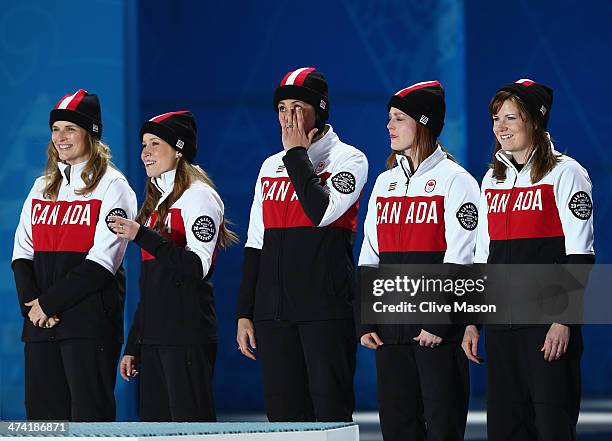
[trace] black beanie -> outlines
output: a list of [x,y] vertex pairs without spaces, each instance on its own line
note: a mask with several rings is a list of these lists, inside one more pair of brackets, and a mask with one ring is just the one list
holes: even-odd
[[509,83],[501,88],[496,92],[506,91],[514,94],[520,98],[525,104],[532,118],[539,122],[544,130],[546,130],[553,99],[553,92],[552,88],[542,84],[537,83],[529,79],[521,79],[513,83]]
[[56,105],[50,113],[49,125],[51,129],[55,121],[69,121],[74,123],[81,127],[97,138],[100,138],[102,133],[101,110],[98,97],[94,94],[89,94],[85,89],[79,89],[76,93],[64,96]]
[[437,81],[428,81],[418,83],[403,89],[394,94],[388,102],[387,109],[394,107],[402,111],[419,123],[430,129],[433,135],[437,138],[440,134],[444,125],[445,113],[445,107],[444,90],[441,84]]
[[305,67],[288,72],[283,78],[274,94],[274,108],[278,113],[278,102],[285,99],[298,99],[312,105],[318,117],[318,126],[321,130],[329,116],[328,85],[326,79],[322,73],[311,67]]
[[182,154],[188,162],[192,163],[195,158],[197,149],[197,129],[194,116],[189,110],[183,110],[181,111],[169,112],[154,117],[144,123],[140,131],[140,135],[141,141],[144,133],[150,133],[156,135]]

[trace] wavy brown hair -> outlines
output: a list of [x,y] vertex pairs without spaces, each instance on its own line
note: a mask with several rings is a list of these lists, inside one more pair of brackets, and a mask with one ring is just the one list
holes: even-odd
[[[154,224],[151,228],[158,231],[162,230],[171,207],[195,181],[201,181],[214,189],[215,187],[213,182],[205,171],[198,166],[189,163],[181,157],[180,158],[177,165],[173,189],[171,193],[157,208],[158,215]],[[149,178],[146,183],[145,192],[145,200],[136,218],[137,223],[144,225],[154,212],[161,195],[160,191],[154,185]],[[230,221],[224,218],[220,227],[218,243],[220,247],[225,249],[239,241],[238,237],[234,232],[229,229]]]
[[[438,143],[438,140],[427,127],[417,122],[415,137],[412,146],[409,148],[414,151],[414,155],[417,165],[421,163],[435,151],[439,145],[451,161],[458,162],[442,145]],[[387,158],[386,163],[387,169],[393,168],[395,164],[395,156],[398,152],[392,150]]]
[[[505,101],[509,100],[516,104],[521,118],[527,125],[530,132],[532,142],[526,157],[528,158],[532,155],[532,162],[530,175],[532,183],[538,182],[547,174],[551,171],[561,159],[553,153],[552,148],[551,141],[544,128],[540,126],[539,122],[532,118],[523,100],[513,93],[506,91],[498,91],[489,104],[489,111],[491,118],[498,113]],[[502,148],[496,136],[493,151],[492,160],[490,167],[493,171],[493,177],[503,182],[506,178],[506,172],[507,166],[496,158],[496,153]]]
[[[90,193],[94,190],[106,172],[111,159],[111,155],[110,148],[98,138],[87,132],[86,141],[86,147],[90,155],[88,160],[81,174],[81,178],[86,186],[74,192],[78,195]],[[62,174],[57,164],[59,160],[59,155],[52,141],[49,141],[47,148],[47,162],[43,174],[45,185],[43,192],[43,196],[56,202],[62,179]]]

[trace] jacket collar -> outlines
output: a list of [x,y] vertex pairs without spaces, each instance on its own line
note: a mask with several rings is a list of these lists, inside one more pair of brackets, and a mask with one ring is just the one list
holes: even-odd
[[[519,172],[516,167],[512,161],[512,155],[500,149],[495,154],[496,159],[503,163],[510,170],[517,175],[525,172],[531,168],[535,151],[535,150],[531,153],[527,161],[523,167]],[[550,142],[551,150],[555,156],[561,156],[562,154],[556,150],[548,132],[545,132]]]
[[414,173],[411,172],[408,159],[405,155],[399,154],[395,154],[396,161],[400,168],[408,179],[423,175],[433,169],[438,163],[447,158],[446,154],[438,144],[438,146],[435,151],[423,161],[419,165]]
[[161,192],[161,196],[157,204],[158,207],[172,192],[174,185],[175,177],[176,173],[176,169],[173,169],[163,173],[158,177],[151,177],[151,183]]
[[81,175],[88,161],[83,162],[78,164],[72,165],[62,162],[57,162],[58,169],[59,169],[62,175],[63,180],[65,180],[67,185],[77,188],[81,188],[85,186],[85,184],[82,179]]
[[319,161],[324,159],[327,154],[329,153],[333,146],[337,143],[339,139],[337,135],[334,131],[332,125],[326,124],[327,131],[323,137],[315,142],[307,149],[307,153],[312,163],[316,165]]

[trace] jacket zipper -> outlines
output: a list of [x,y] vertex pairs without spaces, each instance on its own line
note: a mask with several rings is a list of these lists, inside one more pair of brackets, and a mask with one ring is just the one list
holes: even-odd
[[[56,268],[56,260],[58,251],[57,248],[57,237],[60,233],[60,229],[56,228],[55,234],[53,234],[53,238],[52,247],[53,252],[51,253],[53,257],[52,264],[52,269],[53,281],[54,285],[57,281]],[[60,184],[60,189],[56,200],[53,207],[58,206],[58,219],[56,222],[56,227],[62,226],[61,225],[60,214],[62,206],[62,187]],[[55,327],[50,330],[49,340],[55,340],[57,330]],[[60,222],[59,226],[57,224],[58,220]],[[70,190],[68,193],[71,194]]]
[[[70,178],[66,178],[63,172],[63,179],[67,180],[68,191],[64,192],[66,193],[64,197],[62,197],[62,191],[64,191],[61,184],[58,194],[57,199],[54,204],[54,209],[56,205],[59,205],[58,212],[58,220],[60,223],[59,227],[61,227],[61,222],[59,219],[59,214],[61,210],[64,201],[69,207],[71,201],[67,201],[68,198],[72,198],[73,192]],[[52,247],[53,253],[52,252],[53,260],[52,265],[53,283],[55,284],[57,281],[56,269],[57,257],[58,250],[57,249],[57,238],[60,232],[60,228],[56,228],[56,234],[53,234],[53,243]],[[50,340],[55,340],[57,328],[52,328],[51,333]]]
[[[400,216],[398,241],[397,245],[398,251],[396,251],[398,260],[399,260],[400,253],[399,248],[401,243],[402,233],[402,228],[403,224]],[[402,204],[406,203],[406,201],[409,191],[410,178],[406,177],[407,181],[405,185],[405,192],[404,196],[402,200]],[[400,215],[401,217],[401,209],[400,211]]]
[[[516,182],[517,178],[515,177],[513,185],[511,189],[510,196],[508,201],[508,205],[506,210],[505,223],[505,237],[509,244],[510,244],[509,232],[510,228],[510,218],[512,209],[511,205],[514,195]],[[509,263],[511,258],[510,245],[506,249],[506,262]]]
[[[396,251],[397,255],[397,260],[399,261],[400,252],[399,250],[399,246],[401,242],[402,232],[402,226],[403,224],[401,218],[401,209],[400,212],[399,233],[397,246],[399,251]],[[397,330],[398,328],[398,343],[402,343],[404,336],[404,329],[405,325],[398,325]],[[405,174],[407,180],[405,186],[405,193],[403,198],[402,203],[405,203],[407,196],[409,192],[409,185],[411,180],[409,176]]]
[[276,307],[275,316],[275,320],[281,320],[282,298],[284,290],[283,282],[282,263],[283,250],[284,234],[286,227],[286,217],[288,202],[287,197],[291,198],[288,190],[283,203],[283,209],[282,226],[280,234],[279,244],[278,263],[277,267],[278,275],[278,279],[279,289]]
[[[512,257],[511,249],[512,243],[509,237],[510,223],[510,218],[512,211],[511,202],[513,198],[518,178],[518,170],[514,178],[506,212],[506,220],[505,224],[506,230],[505,234],[507,243],[506,252],[506,262],[511,265],[511,255]],[[509,324],[510,328],[513,328],[513,321],[512,308],[510,310]],[[511,308],[512,302],[510,302],[510,307]]]
[[[142,286],[142,291],[140,294],[140,317],[139,332],[137,340],[137,343],[141,345],[144,339],[145,323],[145,316],[147,293],[148,293],[146,279],[147,281],[147,270],[146,266],[142,260],[142,249],[141,252],[141,277],[144,282],[141,286]],[[149,218],[145,225],[149,228],[153,229],[153,215],[157,213],[157,208]]]

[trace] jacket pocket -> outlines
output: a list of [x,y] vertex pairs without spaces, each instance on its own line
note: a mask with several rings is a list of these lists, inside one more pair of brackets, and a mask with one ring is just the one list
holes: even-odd
[[326,271],[326,278],[327,292],[334,297],[338,297],[349,298],[352,291],[352,287],[353,281],[351,276],[353,272],[347,257],[341,244],[333,243],[327,247],[327,256],[325,269]]

